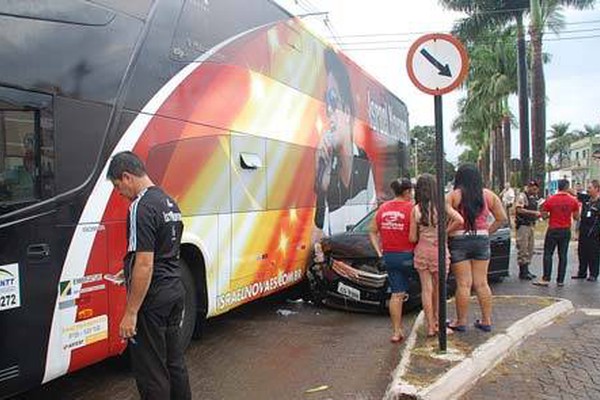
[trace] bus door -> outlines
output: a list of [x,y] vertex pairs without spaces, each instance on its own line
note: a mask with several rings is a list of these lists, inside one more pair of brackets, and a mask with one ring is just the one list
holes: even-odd
[[[314,188],[315,176],[315,152],[313,148],[296,144],[273,140],[268,140],[267,145],[267,174],[268,190],[267,207],[271,213],[277,213],[279,222],[279,230],[273,233],[277,244],[277,284],[290,284],[290,273],[296,279],[302,271],[311,253],[311,237],[314,225],[314,214],[312,210],[316,203]],[[287,273],[285,277],[279,278],[283,271]]]
[[[177,201],[183,215],[184,229],[182,243],[195,246],[203,252],[206,282],[197,281],[197,285],[205,285],[209,301],[209,314],[213,315],[222,310],[217,310],[217,293],[226,293],[230,292],[231,232],[232,215],[231,210],[230,136],[228,132],[198,124],[186,124],[185,130],[188,137],[157,145],[150,149],[146,164],[148,174],[152,180]],[[125,242],[125,238],[116,241],[111,238],[111,246],[117,246]],[[199,268],[202,266],[188,261],[188,268]],[[173,131],[180,130],[181,126],[173,126]],[[114,310],[113,295],[109,299]],[[165,124],[180,123],[167,120]]]
[[41,383],[54,305],[60,272],[58,239],[54,232],[57,211],[53,204],[35,207],[40,201],[52,197],[54,190],[54,126],[51,96],[8,88],[0,86],[0,347],[0,393],[13,393],[33,383]]
[[232,250],[231,271],[232,291],[242,291],[232,297],[240,301],[231,300],[236,303],[260,296],[259,289],[253,286],[257,281],[267,279],[271,274],[274,268],[272,251],[269,232],[278,226],[278,221],[270,219],[266,210],[267,187],[266,170],[266,139],[248,136],[238,136],[232,132],[231,141],[231,188],[232,210]]

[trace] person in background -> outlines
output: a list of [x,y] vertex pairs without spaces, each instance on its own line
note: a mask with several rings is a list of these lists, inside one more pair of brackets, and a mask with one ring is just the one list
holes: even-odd
[[[438,255],[439,244],[438,239],[438,222],[437,209],[438,195],[435,176],[426,173],[420,176],[417,181],[415,191],[415,199],[416,203],[412,210],[409,240],[416,245],[414,252],[414,267],[418,271],[421,284],[421,301],[425,317],[427,329],[427,337],[434,337],[438,332],[438,308],[439,304],[438,295],[439,272]],[[452,230],[463,225],[464,221],[461,215],[455,210],[446,204],[446,212],[450,222],[448,227],[443,220],[444,229]],[[446,271],[449,269],[450,257],[447,249],[445,265]],[[448,333],[452,332],[449,328]]]
[[505,209],[506,214],[509,219],[510,224],[510,211],[515,201],[516,196],[515,191],[511,186],[509,182],[506,182],[503,190],[500,194],[500,198]]
[[531,280],[537,277],[528,270],[533,256],[534,244],[534,233],[535,225],[541,214],[538,209],[538,200],[539,186],[536,181],[530,181],[526,187],[524,192],[521,192],[517,198],[515,208],[516,242],[518,255],[517,257],[519,268],[519,279]]
[[[581,183],[577,182],[574,188],[571,188],[567,191],[571,194],[580,202],[580,207],[588,200],[590,196],[584,189]],[[574,232],[573,230],[572,239],[577,242],[579,239],[580,226],[581,220],[577,220],[579,221],[575,221]]]
[[180,278],[180,245],[183,229],[180,211],[175,201],[151,181],[142,162],[134,153],[127,151],[114,155],[108,168],[107,177],[121,195],[131,201],[127,221],[128,245],[124,269],[116,275],[120,278],[124,277],[127,288],[127,299],[124,315],[119,326],[119,334],[124,340],[128,340],[133,372],[141,400],[187,400],[192,398],[180,335],[180,331],[184,310],[185,289]]
[[[451,258],[451,267],[456,279],[457,286],[455,298],[457,319],[447,325],[453,331],[464,332],[466,328],[471,289],[474,288],[479,302],[482,318],[474,323],[474,327],[488,333],[492,330],[492,293],[488,284],[487,275],[490,259],[490,234],[494,233],[499,227],[508,220],[500,198],[490,190],[483,188],[482,176],[476,166],[472,164],[463,164],[458,168],[455,178],[454,190],[447,196],[447,201],[451,207],[458,211],[464,219],[464,223],[461,229],[449,233],[449,247]],[[488,217],[491,213],[496,220],[489,226]]]
[[409,234],[411,222],[411,214],[413,205],[412,198],[412,184],[409,179],[393,180],[390,186],[396,198],[381,204],[371,225],[370,240],[379,257],[383,257],[386,266],[391,294],[389,309],[393,331],[390,341],[395,344],[403,341],[404,337],[402,326],[402,307],[408,288],[408,279],[412,266],[414,245],[409,241]]
[[559,258],[557,280],[557,286],[563,287],[566,271],[569,241],[571,237],[571,223],[572,219],[579,220],[579,204],[575,197],[569,193],[569,181],[565,179],[558,180],[558,192],[554,195],[549,197],[542,206],[542,216],[549,219],[548,227],[546,233],[544,243],[543,270],[543,278],[532,283],[537,286],[549,286],[551,280],[553,256],[555,249],[558,248],[558,256]]
[[600,182],[597,180],[592,180],[588,186],[586,199],[581,199],[582,205],[579,226],[578,254],[579,264],[578,273],[571,278],[573,279],[583,279],[587,278],[588,281],[596,282],[598,277],[600,264]]

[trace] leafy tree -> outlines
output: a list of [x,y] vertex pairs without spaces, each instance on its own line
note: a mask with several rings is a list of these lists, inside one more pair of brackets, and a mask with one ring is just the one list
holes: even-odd
[[[415,126],[411,131],[411,136],[412,140],[411,147],[411,151],[410,176],[416,178],[423,173],[430,173],[436,176],[436,165],[435,126]],[[447,182],[454,179],[455,171],[455,166],[451,163],[445,160],[445,176]],[[417,168],[415,172],[415,163]]]
[[[519,118],[521,145],[521,176],[527,181],[529,177],[529,110],[527,94],[527,77],[525,35],[523,16],[529,5],[529,0],[440,0],[441,4],[450,9],[467,13],[468,17],[456,23],[453,31],[464,41],[476,40],[483,33],[499,28],[516,24],[516,33],[518,70]],[[505,154],[511,155],[509,149],[505,148]],[[508,129],[510,124],[504,124]],[[510,142],[505,139],[505,143]]]
[[532,102],[532,126],[533,170],[534,175],[543,185],[544,179],[545,138],[545,88],[543,70],[542,40],[545,27],[558,32],[562,27],[561,6],[573,7],[579,9],[592,7],[596,0],[439,0],[446,8],[466,12],[469,16],[455,25],[454,31],[464,40],[474,40],[491,27],[505,26],[516,22],[519,56],[519,91],[521,138],[522,178],[527,181],[529,177],[529,148],[527,108],[525,91],[527,86],[524,79],[525,73],[525,53],[523,21],[523,14],[530,11],[530,23],[529,32],[531,37],[532,55],[532,66],[531,70],[532,78],[531,92]]
[[[508,96],[517,91],[516,50],[513,45],[515,29],[491,29],[479,38],[467,43],[471,62],[469,76],[466,82],[467,95],[459,103],[459,117],[453,122],[453,130],[458,131],[458,143],[467,146],[472,150],[468,157],[472,159],[476,153],[485,182],[499,188],[508,177],[510,160],[510,149],[507,145],[505,149],[506,137],[510,140],[510,111],[508,105]],[[491,148],[493,154],[489,154]]]
[[578,138],[573,133],[569,132],[569,128],[570,124],[562,122],[551,126],[550,135],[548,139],[549,142],[546,151],[549,161],[550,166],[553,170],[560,169],[567,166],[566,162],[569,158],[569,154],[570,144]]
[[458,160],[459,164],[470,163],[478,163],[479,153],[478,151],[473,149],[474,148],[467,148],[459,155]]
[[586,124],[585,126],[584,124],[584,128],[585,129],[576,131],[576,135],[581,138],[600,136],[600,124],[593,125]]

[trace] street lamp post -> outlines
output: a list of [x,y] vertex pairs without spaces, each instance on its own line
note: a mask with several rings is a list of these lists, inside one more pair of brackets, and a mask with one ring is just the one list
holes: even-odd
[[415,137],[414,136],[411,140],[412,145],[413,143],[414,149],[414,174],[416,178],[418,175],[418,143],[423,141],[421,141]]

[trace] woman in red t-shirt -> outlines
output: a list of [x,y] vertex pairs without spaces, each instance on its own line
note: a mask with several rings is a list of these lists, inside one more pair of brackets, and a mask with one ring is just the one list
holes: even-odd
[[408,289],[408,278],[412,265],[414,244],[409,241],[410,221],[413,204],[412,199],[412,184],[409,179],[393,180],[390,186],[395,195],[393,200],[383,203],[379,208],[373,221],[370,237],[377,254],[384,259],[386,266],[391,293],[391,298],[389,302],[389,310],[393,328],[392,343],[400,343],[404,338],[402,327],[402,305]]

